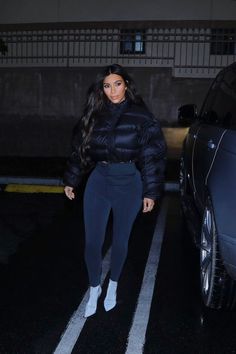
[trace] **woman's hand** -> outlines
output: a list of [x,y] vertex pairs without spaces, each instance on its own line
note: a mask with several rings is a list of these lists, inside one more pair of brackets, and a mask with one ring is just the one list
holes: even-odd
[[71,200],[73,200],[75,198],[75,194],[73,190],[73,187],[67,186],[65,186],[64,191],[67,197]]
[[153,200],[149,198],[144,198],[143,201],[143,211],[144,213],[152,211],[153,208],[155,203],[154,200]]

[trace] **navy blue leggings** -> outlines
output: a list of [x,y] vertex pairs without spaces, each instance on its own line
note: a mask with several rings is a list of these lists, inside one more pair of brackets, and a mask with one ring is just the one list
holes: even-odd
[[97,286],[100,282],[102,258],[102,250],[109,214],[112,209],[113,214],[113,226],[112,247],[110,272],[110,278],[114,281],[118,281],[127,254],[129,238],[134,221],[142,205],[142,185],[140,173],[137,169],[134,163],[98,163],[89,177],[86,187],[84,197],[84,214],[86,243],[85,250],[85,259],[88,271],[90,286]]

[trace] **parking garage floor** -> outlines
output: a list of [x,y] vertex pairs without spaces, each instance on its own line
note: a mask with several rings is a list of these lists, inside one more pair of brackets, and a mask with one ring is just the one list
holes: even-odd
[[82,198],[83,186],[79,192],[79,197],[72,203],[64,197],[60,180],[67,161],[63,158],[0,157],[0,279],[1,283],[0,302],[0,354],[47,354],[51,353],[112,354],[147,354],[223,354],[236,353],[236,341],[234,333],[236,322],[236,312],[215,311],[204,308],[201,302],[199,284],[198,253],[192,244],[181,213],[178,191],[179,160],[181,143],[185,132],[183,130],[175,131],[168,129],[165,134],[169,146],[166,179],[166,189],[163,199],[151,214],[145,215],[140,213],[135,222],[130,241],[128,257],[119,283],[118,294],[118,303],[115,309],[106,313],[102,305],[108,280],[111,236],[112,215],[109,221],[103,252],[103,292],[99,301],[97,314],[86,320],[82,317],[87,296],[88,279],[83,257],[84,235]]
[[[162,200],[153,212],[147,215],[140,213],[136,220],[130,240],[128,257],[119,283],[118,296],[118,304],[114,310],[106,313],[103,307],[103,301],[109,274],[109,268],[112,216],[109,221],[103,253],[103,292],[99,302],[97,314],[86,320],[82,317],[87,296],[88,279],[83,257],[84,237],[82,195],[72,202],[66,199],[59,188],[48,190],[24,189],[23,185],[14,191],[10,185],[2,184],[0,195],[0,276],[1,283],[0,302],[0,354],[47,354],[51,353],[112,354],[148,354],[225,354],[236,353],[236,313],[206,309],[201,302],[199,284],[198,253],[192,244],[181,213],[178,191],[174,188],[167,188]],[[177,183],[178,173],[178,160],[169,160],[167,171],[167,182]],[[52,171],[43,177],[52,177],[59,174],[64,162],[57,165],[42,163],[43,167],[51,166]],[[35,177],[42,177],[42,169],[35,171]]]

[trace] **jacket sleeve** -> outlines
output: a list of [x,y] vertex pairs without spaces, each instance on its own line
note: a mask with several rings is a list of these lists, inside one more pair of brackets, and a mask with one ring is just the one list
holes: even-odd
[[67,162],[66,167],[63,178],[63,182],[65,186],[69,186],[75,188],[78,186],[82,179],[82,171],[80,165],[80,158],[78,153],[78,149],[82,142],[82,137],[80,128],[79,123],[74,129],[73,133],[72,144],[72,152]]
[[139,157],[138,164],[141,171],[142,180],[143,184],[143,197],[150,198],[154,200],[160,197],[162,190],[163,186],[165,169],[166,161],[166,143],[160,125],[159,121],[150,115],[143,125],[141,132],[141,151]]

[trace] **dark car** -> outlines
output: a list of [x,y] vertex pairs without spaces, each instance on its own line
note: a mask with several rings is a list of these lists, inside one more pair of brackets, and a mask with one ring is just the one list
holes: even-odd
[[217,309],[224,308],[233,309],[236,302],[236,62],[220,71],[211,86],[199,113],[194,103],[179,108],[179,124],[184,125],[191,125],[184,141],[180,169],[180,191],[182,208],[189,228],[196,244],[200,250],[200,265],[201,287],[203,300],[206,306]]

